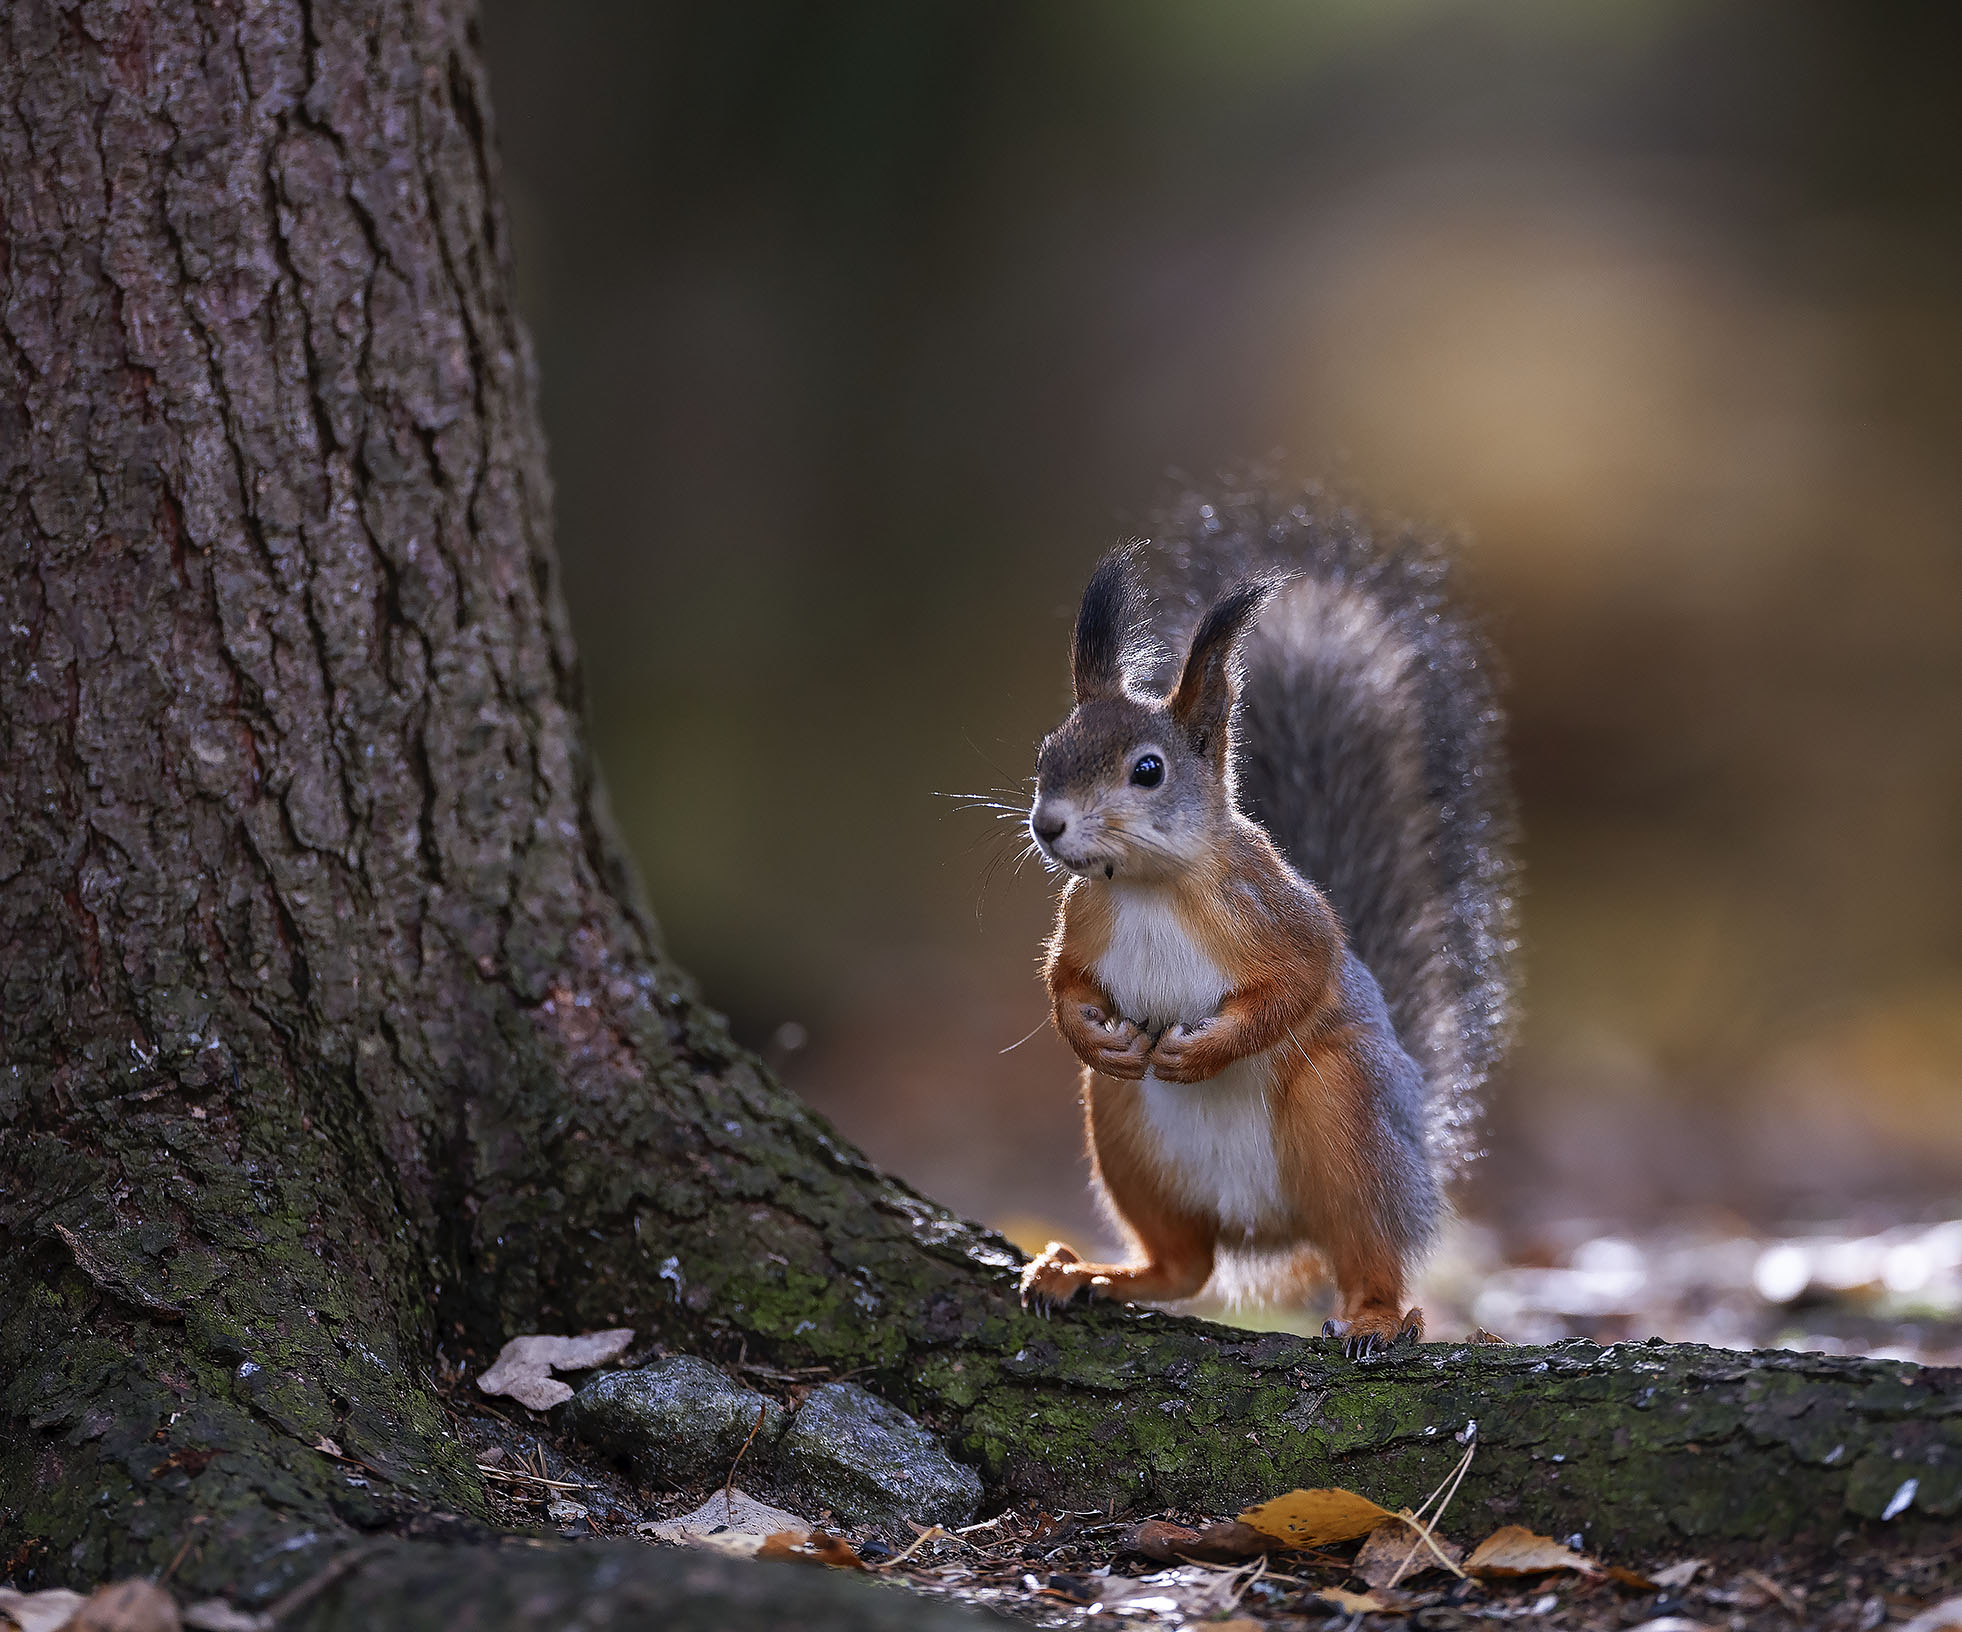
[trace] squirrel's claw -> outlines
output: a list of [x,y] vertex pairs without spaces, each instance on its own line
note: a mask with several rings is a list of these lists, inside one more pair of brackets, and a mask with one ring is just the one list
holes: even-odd
[[1193,1025],[1179,1023],[1166,1028],[1152,1045],[1148,1064],[1160,1080],[1176,1083],[1191,1083],[1208,1080],[1218,1072],[1219,1066],[1206,1060],[1212,1021],[1202,1021]]
[[1349,1320],[1332,1318],[1325,1321],[1322,1331],[1323,1338],[1342,1338],[1344,1356],[1353,1361],[1367,1360],[1418,1344],[1423,1339],[1424,1319],[1421,1308],[1413,1308],[1405,1312],[1393,1333],[1372,1322],[1358,1330]]
[[1029,1308],[1046,1320],[1055,1308],[1068,1304],[1083,1287],[1084,1276],[1070,1273],[1070,1267],[1081,1263],[1079,1256],[1064,1243],[1052,1242],[1024,1267],[1020,1281],[1020,1300],[1024,1308]]

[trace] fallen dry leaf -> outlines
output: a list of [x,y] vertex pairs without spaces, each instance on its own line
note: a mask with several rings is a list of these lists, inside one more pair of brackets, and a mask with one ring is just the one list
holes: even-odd
[[1614,1582],[1637,1591],[1650,1592],[1658,1590],[1662,1583],[1639,1572],[1617,1565],[1605,1564],[1600,1566],[1601,1572]]
[[0,1616],[21,1632],[60,1632],[72,1619],[85,1600],[82,1594],[64,1589],[27,1593],[0,1586]]
[[[1429,1571],[1446,1567],[1421,1537],[1405,1523],[1384,1523],[1371,1533],[1351,1565],[1353,1573],[1374,1588],[1386,1588]],[[1462,1562],[1463,1548],[1440,1538],[1433,1538],[1439,1551],[1454,1565]]]
[[1663,1568],[1650,1571],[1649,1576],[1657,1587],[1674,1590],[1688,1586],[1705,1566],[1706,1560],[1692,1558],[1683,1560]]
[[1161,1520],[1147,1520],[1135,1526],[1125,1536],[1124,1549],[1159,1562],[1174,1563],[1192,1559],[1217,1563],[1234,1563],[1266,1553],[1275,1547],[1276,1538],[1240,1521],[1226,1521],[1195,1529]]
[[1174,1562],[1198,1540],[1200,1532],[1190,1527],[1161,1520],[1146,1520],[1135,1525],[1125,1532],[1123,1543],[1124,1550],[1161,1562]]
[[807,1539],[814,1528],[806,1518],[755,1500],[738,1489],[715,1492],[706,1502],[688,1514],[667,1522],[643,1522],[635,1526],[636,1535],[677,1545],[694,1546],[743,1557],[755,1557],[769,1538],[788,1533]]
[[572,1388],[549,1375],[554,1370],[569,1371],[588,1370],[604,1364],[620,1355],[633,1340],[633,1329],[614,1329],[575,1337],[530,1334],[516,1337],[505,1343],[493,1365],[478,1377],[476,1387],[485,1394],[512,1397],[533,1410],[544,1411],[572,1397]]
[[1933,1606],[1922,1612],[1900,1629],[1900,1632],[1962,1632],[1962,1597],[1955,1597]]
[[832,1568],[864,1570],[868,1568],[849,1541],[827,1531],[791,1529],[774,1533],[765,1538],[756,1556],[760,1558],[789,1560],[821,1564]]
[[1314,1547],[1363,1537],[1395,1514],[1366,1498],[1342,1488],[1297,1489],[1240,1513],[1239,1521],[1295,1547]]
[[1374,1591],[1359,1594],[1340,1588],[1318,1588],[1313,1595],[1345,1613],[1354,1614],[1387,1612],[1399,1607],[1402,1599],[1395,1597],[1387,1598]]
[[183,1612],[184,1625],[198,1632],[271,1632],[269,1620],[262,1614],[240,1610],[223,1600],[209,1599],[190,1605]]
[[1714,1632],[1706,1623],[1676,1615],[1667,1615],[1642,1622],[1626,1630],[1626,1632]]
[[101,1586],[85,1601],[66,1624],[65,1632],[180,1632],[182,1622],[173,1596],[149,1580],[136,1579]]
[[1599,1575],[1601,1567],[1592,1559],[1552,1539],[1519,1526],[1509,1525],[1497,1530],[1478,1546],[1464,1564],[1465,1571],[1472,1575],[1507,1577],[1570,1570]]

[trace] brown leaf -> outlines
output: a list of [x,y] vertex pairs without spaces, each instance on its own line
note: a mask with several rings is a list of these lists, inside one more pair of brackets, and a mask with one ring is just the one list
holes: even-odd
[[[1352,1564],[1353,1573],[1375,1588],[1386,1588],[1397,1582],[1445,1567],[1431,1548],[1409,1525],[1402,1523],[1384,1523],[1370,1534]],[[1464,1549],[1441,1538],[1435,1538],[1439,1550],[1454,1564],[1461,1562]]]
[[1658,1590],[1662,1584],[1639,1572],[1620,1566],[1610,1564],[1601,1566],[1602,1572],[1611,1580],[1637,1591],[1650,1592]]
[[1176,1562],[1182,1552],[1186,1552],[1198,1541],[1199,1532],[1192,1528],[1161,1520],[1147,1520],[1133,1526],[1124,1533],[1122,1549],[1159,1562]]
[[1234,1563],[1263,1554],[1275,1548],[1275,1538],[1239,1521],[1224,1521],[1196,1529],[1160,1520],[1148,1520],[1127,1531],[1123,1548],[1159,1562],[1174,1563],[1194,1559],[1206,1562]]
[[1240,1521],[1293,1547],[1313,1547],[1363,1537],[1394,1515],[1378,1504],[1343,1488],[1297,1489],[1240,1513]]
[[1552,1539],[1516,1525],[1509,1525],[1497,1530],[1478,1546],[1464,1565],[1467,1572],[1474,1575],[1500,1577],[1540,1574],[1568,1570],[1600,1574],[1600,1566],[1592,1559]]
[[1648,1574],[1658,1588],[1678,1589],[1688,1586],[1705,1566],[1706,1561],[1699,1559],[1685,1559],[1666,1567],[1652,1570]]
[[760,1558],[790,1560],[821,1564],[832,1568],[866,1570],[867,1566],[847,1539],[822,1530],[809,1531],[786,1530],[767,1535],[756,1555]]

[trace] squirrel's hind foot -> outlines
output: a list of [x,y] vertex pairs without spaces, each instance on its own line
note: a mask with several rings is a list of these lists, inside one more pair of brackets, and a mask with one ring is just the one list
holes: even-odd
[[1323,1337],[1343,1339],[1343,1356],[1353,1361],[1366,1360],[1423,1341],[1424,1318],[1422,1309],[1414,1307],[1399,1316],[1394,1309],[1365,1310],[1348,1319],[1329,1319],[1323,1326]]
[[1055,1307],[1069,1303],[1093,1278],[1073,1249],[1064,1243],[1052,1241],[1024,1267],[1020,1281],[1020,1301],[1024,1307],[1031,1307],[1045,1316]]

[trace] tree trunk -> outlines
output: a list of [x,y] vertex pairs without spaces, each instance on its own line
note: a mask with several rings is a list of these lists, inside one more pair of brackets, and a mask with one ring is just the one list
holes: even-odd
[[484,1533],[485,1496],[428,1380],[439,1350],[489,1352],[513,1333],[628,1325],[675,1348],[853,1371],[945,1432],[1001,1499],[1227,1510],[1295,1483],[1348,1482],[1393,1505],[1423,1495],[1460,1452],[1452,1437],[1476,1417],[1482,1446],[1460,1506],[1629,1547],[1878,1516],[1913,1477],[1906,1522],[1962,1508],[1962,1377],[1904,1366],[1659,1348],[1427,1351],[1356,1367],[1324,1345],[1109,1309],[1035,1321],[1014,1303],[1010,1249],[874,1171],[741,1052],[661,949],[609,830],[584,741],[575,657],[559,597],[527,345],[514,313],[481,59],[468,0],[11,1],[0,24],[0,598],[0,1025],[0,1249],[0,1574],[41,1587],[178,1566],[187,1586],[267,1603],[371,1532],[450,1538],[376,1547],[314,1609],[318,1624],[420,1624],[503,1624],[526,1593],[669,1592],[688,1569],[715,1591],[754,1592],[750,1578],[624,1546],[452,1556]]

